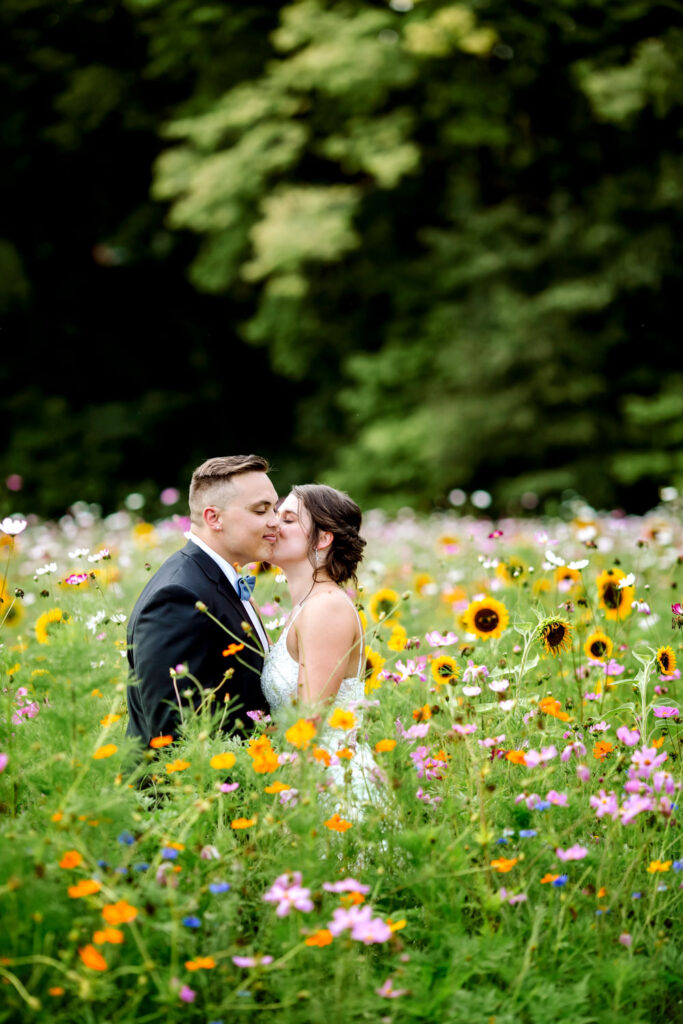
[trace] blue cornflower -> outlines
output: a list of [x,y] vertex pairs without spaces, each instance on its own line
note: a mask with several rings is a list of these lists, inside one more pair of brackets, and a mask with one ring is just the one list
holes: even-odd
[[124,875],[128,874],[128,868],[124,866],[120,866],[115,869],[116,873],[118,873],[122,875]]
[[496,840],[497,844],[506,844],[509,842],[508,841],[507,837],[501,837]]
[[105,869],[109,867],[108,861],[101,859],[97,861],[98,866]]
[[162,849],[162,858],[166,860],[173,860],[177,859],[178,855],[178,851],[171,847],[166,847]]
[[565,875],[560,875],[551,883],[553,887],[562,887],[567,883],[568,879],[568,875],[564,874]]
[[144,871],[148,870],[149,866],[149,864],[144,862],[142,862],[135,865],[134,866],[134,870],[139,871]]
[[130,831],[124,830],[117,838],[117,842],[126,845],[131,845],[135,843],[135,838]]
[[519,836],[522,838],[529,838],[537,836],[537,831],[533,829],[524,829],[519,831]]
[[643,896],[641,892],[633,892],[632,894],[632,898],[635,899],[639,899]]
[[229,891],[231,888],[230,884],[226,882],[219,882],[215,883],[209,883],[209,891],[214,894],[217,894]]
[[190,928],[199,928],[201,925],[201,921],[198,917],[190,915],[183,918],[182,921],[183,925]]
[[677,860],[672,863],[672,869],[676,871],[678,871],[683,870],[683,860]]
[[657,886],[657,891],[666,891],[669,887],[665,884],[663,883]]
[[542,800],[535,804],[534,809],[541,811],[547,810],[551,805],[550,801]]

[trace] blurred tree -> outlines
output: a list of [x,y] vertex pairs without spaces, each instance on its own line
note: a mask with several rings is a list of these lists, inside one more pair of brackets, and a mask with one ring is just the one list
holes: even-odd
[[520,494],[546,501],[573,487],[596,504],[652,505],[661,483],[683,482],[678,391],[667,379],[680,360],[674,308],[680,251],[682,55],[681,4],[631,0],[565,0],[564,4],[444,1],[358,3],[299,0],[284,5],[272,42],[275,52],[260,74],[170,121],[164,131],[171,144],[155,163],[154,196],[169,204],[169,225],[203,239],[189,274],[202,291],[252,296],[255,311],[243,321],[243,337],[268,349],[272,369],[312,389],[299,410],[297,441],[330,481],[349,488],[358,499],[394,505],[444,501],[452,486],[492,489],[499,507],[518,508]]

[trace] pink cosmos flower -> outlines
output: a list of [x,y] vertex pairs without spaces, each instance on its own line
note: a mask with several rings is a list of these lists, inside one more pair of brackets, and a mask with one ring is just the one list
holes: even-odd
[[288,915],[293,908],[307,913],[315,908],[310,897],[310,889],[301,886],[302,876],[301,872],[296,871],[292,873],[286,873],[278,877],[270,888],[263,896],[263,900],[269,902],[277,904],[276,913],[277,917],[283,917]]
[[523,893],[516,894],[508,893],[504,887],[499,890],[499,896],[501,900],[513,906],[520,903],[527,901],[527,894]]
[[4,753],[0,753],[0,774],[4,771],[8,763],[9,759],[9,754],[2,752]]
[[485,665],[477,665],[472,660],[468,660],[468,664],[463,674],[463,683],[474,683],[479,676],[488,677],[489,671]]
[[673,706],[653,706],[653,715],[657,718],[668,718],[680,716],[680,712],[678,708]]
[[626,947],[630,947],[633,940],[631,935],[626,932],[622,932],[618,938],[619,943]]
[[560,756],[562,762],[567,762],[571,757],[574,753],[577,757],[586,756],[586,748],[579,738],[577,740],[567,745],[563,750]]
[[536,767],[537,765],[545,763],[549,760],[557,756],[557,750],[553,744],[549,746],[542,748],[540,752],[532,749],[525,752],[525,762],[528,767]]
[[612,791],[608,794],[601,788],[598,796],[592,795],[589,800],[591,806],[596,809],[596,817],[601,818],[608,814],[614,821],[619,816],[619,809],[616,794]]
[[621,821],[621,825],[626,825],[631,823],[637,815],[645,811],[650,811],[654,809],[654,805],[651,799],[645,796],[632,795],[624,803],[620,809]]
[[398,735],[405,739],[411,739],[422,738],[428,734],[432,722],[417,723],[406,730],[405,730],[400,719],[396,719],[395,726]]
[[450,630],[445,636],[438,631],[435,630],[430,632],[426,633],[425,637],[430,646],[436,647],[447,646],[457,643],[458,637]]
[[220,860],[221,856],[216,847],[212,845],[204,845],[200,852],[200,858],[206,860]]
[[194,1003],[196,996],[196,992],[186,985],[183,985],[179,992],[179,996],[180,1000],[186,1003]]
[[632,756],[631,762],[635,769],[635,775],[640,778],[649,778],[654,769],[666,761],[668,756],[665,751],[658,755],[656,748],[649,748],[645,746],[640,750],[635,751]]
[[580,860],[586,857],[588,853],[588,849],[578,844],[574,844],[574,845],[565,850],[558,847],[555,852],[557,857],[563,862],[573,860]]
[[460,735],[466,735],[474,733],[477,729],[477,725],[474,723],[469,723],[463,725],[456,723],[452,725],[452,731]]
[[586,782],[590,780],[591,775],[589,767],[583,764],[579,764],[576,768],[576,772],[578,779],[582,782]]
[[408,994],[408,989],[394,989],[391,977],[389,977],[380,988],[375,990],[376,994],[384,998],[396,998]]
[[239,782],[235,782],[233,783],[222,783],[219,788],[221,792],[225,793],[229,793],[233,792],[239,788]]
[[390,928],[380,917],[372,918],[372,907],[354,905],[350,909],[336,908],[333,914],[333,921],[328,924],[329,929],[335,937],[347,929],[351,929],[351,938],[367,945],[386,941],[393,935]]
[[273,962],[273,957],[268,955],[256,955],[254,956],[232,956],[232,961],[236,966],[246,968],[253,968],[261,965],[265,966]]
[[617,729],[616,735],[619,740],[627,746],[635,746],[640,740],[640,733],[638,729],[630,730],[627,726],[622,726]]
[[348,892],[358,892],[366,895],[370,890],[370,886],[362,883],[351,877],[345,879],[334,883],[324,882],[322,887],[325,891],[337,894]]
[[672,604],[671,608],[674,615],[683,616],[683,604],[679,603]]
[[566,793],[561,793],[553,789],[552,789],[547,793],[546,800],[552,804],[558,806],[567,806],[568,801],[568,797]]

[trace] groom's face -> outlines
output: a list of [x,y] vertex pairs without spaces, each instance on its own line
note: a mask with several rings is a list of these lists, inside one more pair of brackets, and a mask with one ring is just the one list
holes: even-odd
[[254,471],[240,474],[234,477],[224,506],[218,510],[221,529],[219,534],[221,553],[229,562],[242,564],[253,561],[267,561],[271,559],[278,532],[278,519],[275,509],[277,494],[267,475],[262,472]]

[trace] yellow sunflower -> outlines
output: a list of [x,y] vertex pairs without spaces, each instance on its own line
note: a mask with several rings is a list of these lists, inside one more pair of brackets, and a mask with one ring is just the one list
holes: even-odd
[[500,562],[496,568],[496,575],[501,579],[507,583],[520,583],[527,577],[527,567],[521,560],[511,555],[505,562]]
[[42,644],[48,644],[50,640],[48,628],[52,624],[66,621],[67,618],[60,608],[53,608],[40,615],[35,624],[36,640]]
[[611,657],[613,646],[612,642],[606,634],[599,630],[589,635],[586,640],[584,646],[584,651],[589,659],[597,661],[605,661]]
[[578,570],[565,566],[556,567],[555,574],[555,581],[557,585],[564,584],[561,589],[572,590],[579,587],[581,583],[581,574]]
[[20,623],[24,616],[24,609],[20,600],[12,595],[7,590],[0,590],[0,621],[6,628],[14,628]]
[[406,629],[399,624],[393,626],[392,631],[387,644],[389,649],[396,652],[399,652],[404,650],[408,638]]
[[627,576],[619,569],[615,567],[606,570],[598,576],[596,583],[598,590],[598,605],[605,610],[605,617],[609,620],[623,620],[631,614],[632,610],[631,604],[635,596],[635,589],[631,586],[619,587],[619,582]]
[[663,646],[658,649],[656,655],[657,663],[662,675],[672,675],[676,668],[676,654],[670,646]]
[[368,646],[365,647],[366,667],[365,692],[367,695],[373,690],[381,687],[381,682],[379,675],[386,661],[380,654]]
[[433,678],[438,685],[442,684],[453,683],[458,678],[460,670],[455,660],[451,656],[443,655],[433,659],[431,663],[431,673]]
[[473,633],[484,640],[494,637],[500,637],[509,622],[509,614],[504,604],[490,597],[470,603],[462,618],[463,625],[469,633]]
[[532,594],[536,596],[552,591],[552,584],[547,578],[536,578],[532,585]]
[[540,622],[537,632],[537,637],[546,653],[556,656],[561,652],[571,649],[572,637],[572,626],[562,618],[550,617]]
[[388,588],[383,588],[373,594],[369,601],[369,613],[374,622],[382,621],[386,624],[394,624],[394,619],[400,617],[397,608],[400,602],[400,597],[398,593],[392,589]]

